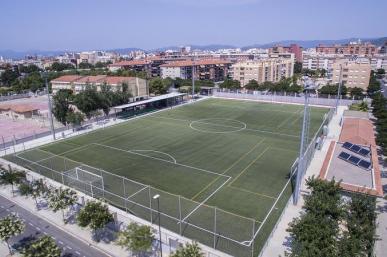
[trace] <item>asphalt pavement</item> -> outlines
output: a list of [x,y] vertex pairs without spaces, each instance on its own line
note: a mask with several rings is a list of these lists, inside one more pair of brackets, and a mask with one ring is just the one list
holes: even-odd
[[14,249],[15,248],[28,244],[28,242],[32,241],[42,236],[47,235],[51,236],[56,240],[57,244],[62,250],[62,256],[69,257],[107,257],[107,255],[92,247],[91,247],[86,243],[65,232],[54,225],[40,218],[27,210],[4,197],[0,196],[0,219],[12,213],[16,214],[24,221],[25,225],[24,233],[11,239],[10,243]]

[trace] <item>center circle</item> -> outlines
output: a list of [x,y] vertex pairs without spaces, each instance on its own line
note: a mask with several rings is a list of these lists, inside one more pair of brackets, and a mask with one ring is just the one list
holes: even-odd
[[236,132],[244,130],[247,126],[246,123],[236,120],[232,119],[216,118],[210,118],[206,119],[202,119],[194,121],[192,121],[189,125],[191,129],[202,132],[209,133],[227,133]]

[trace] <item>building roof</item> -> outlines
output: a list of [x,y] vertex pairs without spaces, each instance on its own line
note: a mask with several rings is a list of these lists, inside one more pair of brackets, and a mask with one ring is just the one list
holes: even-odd
[[121,83],[130,81],[134,79],[136,79],[136,77],[111,76],[102,75],[92,76],[84,76],[70,75],[66,75],[55,79],[50,82],[53,83],[51,82],[60,83],[72,83],[83,84],[87,83],[96,84],[101,84],[106,82],[107,84],[112,85],[121,84]]
[[0,106],[0,110],[5,111],[11,110],[15,112],[22,113],[27,112],[40,110],[37,107],[29,104],[1,104]]
[[344,117],[343,127],[340,135],[339,142],[350,142],[356,144],[370,146],[368,145],[376,146],[373,125],[371,121],[367,119],[361,118],[348,117]]
[[103,82],[105,82],[110,85],[122,84],[122,83],[130,81],[137,78],[133,77],[129,77],[113,76],[108,76],[103,79]]
[[186,95],[186,93],[183,93],[174,92],[166,94],[158,96],[157,96],[144,100],[131,103],[113,107],[113,108],[117,110],[121,110],[124,109],[141,105],[154,102],[171,98],[178,97]]
[[192,61],[194,60],[175,61],[169,62],[159,66],[162,67],[182,67],[188,66],[211,65],[216,65],[227,64],[231,64],[231,62],[226,60],[218,59],[201,59],[203,60],[198,60]]
[[64,75],[55,79],[51,80],[51,82],[67,83],[71,83],[81,78],[82,78],[82,76],[76,75]]
[[[375,142],[373,126],[370,120],[364,118],[348,117],[352,114],[347,112],[347,117],[344,116],[343,127],[340,135],[339,142],[332,141],[330,145],[322,167],[320,171],[320,178],[329,180],[333,178],[337,181],[341,180],[340,187],[346,191],[355,192],[360,192],[376,196],[383,196],[383,191],[381,183],[381,175],[377,151]],[[371,163],[371,168],[367,170],[343,160],[338,157],[341,152],[345,152],[360,159],[362,159]],[[370,150],[370,156],[362,156],[343,147],[344,142],[361,145],[364,148]]]
[[149,64],[153,61],[145,59],[139,59],[141,60],[137,60],[123,61],[117,62],[113,64],[110,64],[109,67],[114,67],[129,66],[144,65]]
[[82,77],[75,81],[77,83],[90,83],[92,84],[100,82],[108,76],[105,75],[99,75],[95,76],[88,76]]

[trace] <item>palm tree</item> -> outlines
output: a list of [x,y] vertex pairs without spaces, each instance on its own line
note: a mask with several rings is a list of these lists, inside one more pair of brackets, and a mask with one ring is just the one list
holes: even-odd
[[13,254],[12,250],[9,244],[9,239],[14,236],[21,234],[24,230],[25,226],[22,220],[12,214],[0,219],[0,240],[3,241],[7,244],[9,251],[11,255]]
[[24,249],[22,253],[24,257],[60,257],[61,255],[61,250],[57,245],[54,239],[49,236],[43,236],[33,242]]
[[68,188],[65,189],[61,188],[57,188],[59,189],[54,189],[50,190],[47,196],[48,204],[51,209],[55,212],[59,210],[61,210],[64,223],[66,223],[64,214],[64,210],[69,207],[73,205],[77,202],[78,198],[76,192]]
[[12,194],[14,197],[14,185],[17,184],[21,183],[26,177],[26,175],[24,171],[20,171],[16,170],[14,172],[9,164],[9,168],[8,170],[3,168],[4,167],[0,167],[0,184],[5,185],[11,185]]

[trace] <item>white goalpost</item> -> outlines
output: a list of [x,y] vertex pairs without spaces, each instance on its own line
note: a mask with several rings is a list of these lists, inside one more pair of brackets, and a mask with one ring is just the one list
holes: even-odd
[[102,171],[96,168],[90,166],[84,165],[79,166],[67,171],[63,172],[63,180],[64,184],[84,192],[85,193],[89,193],[93,197],[97,197],[99,196],[104,197],[104,190],[105,192],[104,183],[104,179],[102,175]]

